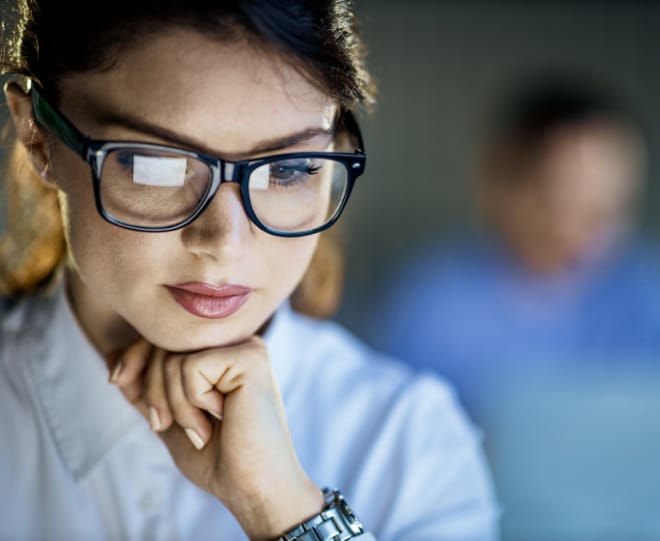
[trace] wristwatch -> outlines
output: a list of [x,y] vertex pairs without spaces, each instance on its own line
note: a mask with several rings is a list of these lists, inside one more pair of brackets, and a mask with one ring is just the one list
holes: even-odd
[[325,507],[320,513],[302,523],[278,538],[277,541],[346,541],[356,537],[364,532],[363,525],[355,516],[342,495],[337,489],[324,488],[322,491],[325,499]]

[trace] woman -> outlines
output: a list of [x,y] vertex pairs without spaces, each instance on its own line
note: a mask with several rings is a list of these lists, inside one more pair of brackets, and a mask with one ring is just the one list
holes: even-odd
[[320,233],[336,221],[366,160],[354,112],[372,96],[348,2],[221,2],[204,0],[146,2],[134,1],[110,3],[102,14],[74,2],[21,2],[16,36],[9,36],[5,70],[23,76],[25,83],[9,82],[5,92],[18,140],[25,147],[28,163],[58,195],[67,249],[57,280],[17,300],[3,318],[0,396],[0,430],[13,436],[1,446],[0,475],[5,492],[0,521],[3,536],[26,539],[390,539],[395,540],[492,539],[495,531],[491,494],[478,442],[448,390],[437,380],[412,374],[369,351],[337,326],[292,312],[289,299],[312,262]]

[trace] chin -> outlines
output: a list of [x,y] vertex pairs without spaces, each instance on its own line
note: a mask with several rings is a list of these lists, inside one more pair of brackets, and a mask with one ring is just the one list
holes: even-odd
[[260,299],[253,298],[228,317],[208,318],[189,313],[181,307],[170,302],[160,306],[159,310],[141,314],[143,325],[135,325],[139,333],[154,345],[167,351],[182,353],[234,345],[243,342],[255,334],[262,335],[274,311],[269,308],[269,303],[265,303]]
[[243,342],[258,331],[261,324],[247,324],[239,320],[225,321],[200,320],[192,323],[165,325],[158,325],[145,330],[142,334],[149,342],[162,349],[175,353],[183,353],[233,345]]
[[163,333],[158,333],[152,339],[145,335],[146,338],[155,345],[160,348],[173,353],[182,353],[198,351],[214,348],[228,346],[239,343],[243,341],[250,336],[249,334],[235,333],[214,333],[212,336],[207,333],[191,333],[187,332],[184,336],[163,335]]

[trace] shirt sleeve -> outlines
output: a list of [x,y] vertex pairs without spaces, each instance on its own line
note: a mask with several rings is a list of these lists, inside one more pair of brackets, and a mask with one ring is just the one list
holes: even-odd
[[[471,423],[457,399],[451,387],[435,376],[430,374],[417,377],[403,389],[391,406],[385,427],[379,435],[381,449],[387,447],[391,449],[386,459],[375,452],[371,458],[375,461],[383,459],[378,469],[373,464],[368,468],[374,475],[362,487],[368,486],[371,493],[370,515],[364,524],[381,541],[495,541],[499,539],[498,527],[499,511],[485,454],[482,449],[482,435]],[[370,495],[362,493],[359,499],[363,502]],[[355,511],[360,518],[362,507],[356,506]]]

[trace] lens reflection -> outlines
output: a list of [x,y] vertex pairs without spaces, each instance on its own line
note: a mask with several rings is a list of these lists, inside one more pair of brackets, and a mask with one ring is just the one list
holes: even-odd
[[179,154],[139,149],[122,148],[108,153],[103,166],[100,182],[102,203],[107,212],[119,220],[134,225],[158,227],[174,224],[186,219],[195,211],[211,185],[212,173],[208,165],[200,160]]

